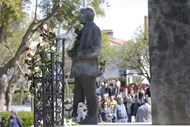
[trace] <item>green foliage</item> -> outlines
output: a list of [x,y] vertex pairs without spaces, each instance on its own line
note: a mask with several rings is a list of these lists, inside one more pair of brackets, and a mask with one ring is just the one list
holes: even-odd
[[[29,88],[24,88],[23,92],[27,94],[29,93]],[[15,93],[20,93],[20,88],[15,88],[14,94]]]
[[0,2],[0,13],[1,17],[0,15],[1,18],[0,23],[2,26],[6,26],[14,22],[19,20],[19,19],[23,18],[24,14],[23,10],[22,9],[22,0],[4,0]]
[[136,33],[134,39],[132,39],[126,42],[126,43],[122,48],[118,54],[118,56],[120,59],[120,61],[117,61],[117,65],[122,68],[129,69],[135,69],[138,73],[142,75],[149,80],[150,80],[150,76],[149,69],[150,68],[149,61],[149,45],[148,38],[147,34],[145,34],[141,27],[139,28],[138,28]]
[[20,111],[19,110],[18,115],[20,118],[22,122],[23,126],[24,127],[31,127],[32,124],[33,126],[34,120],[34,116],[33,112]]
[[94,8],[95,9],[97,14],[99,14],[99,16],[105,16],[105,11],[106,7],[109,7],[110,6],[107,0],[92,0],[92,2],[88,2],[88,5]]
[[[48,15],[57,9],[59,9],[59,10],[54,17],[50,20],[50,24],[49,25],[53,26],[51,27],[56,27],[58,22],[61,26],[64,28],[62,29],[69,29],[72,25],[77,23],[78,21],[78,16],[80,8],[84,7],[83,6],[83,0],[71,0],[67,1],[55,0],[46,0],[40,2],[38,6],[41,10],[42,15],[46,16]],[[105,11],[104,9],[109,6],[106,0],[91,0],[87,2],[87,5],[93,7],[98,17],[99,16],[103,16],[105,15]]]
[[[0,38],[0,48],[1,46],[0,54],[5,54],[0,56],[1,61],[0,63],[0,67],[7,63],[12,57],[16,52],[18,48],[21,43],[21,41],[26,30],[26,28],[23,28],[21,27],[23,22],[19,21],[21,22],[17,22],[10,24],[8,25],[10,26],[6,26],[6,31],[2,31],[4,32],[2,33],[0,33],[0,37],[1,35],[1,34],[3,35],[3,39],[1,40]],[[20,56],[21,59],[24,56]],[[12,52],[13,54],[9,53]]]
[[[26,4],[26,1],[24,0],[1,0],[0,3],[0,43],[5,42],[5,43],[10,42],[13,48],[15,45],[18,48],[19,45],[14,43],[12,43],[16,41],[16,40],[20,42],[20,37],[18,36],[20,33],[20,31],[23,31],[23,27],[21,30],[20,24],[21,25],[20,23],[24,18],[26,16],[22,7],[25,2]],[[15,39],[13,39],[9,40],[11,36],[12,37]],[[23,32],[22,35],[23,37]],[[17,28],[18,27],[20,28]]]
[[74,84],[74,80],[76,79],[73,78],[68,78],[68,83],[70,84]]
[[105,32],[103,32],[101,33],[102,39],[102,43],[101,48],[102,46],[102,51],[101,55],[99,59],[100,63],[102,63],[106,62],[106,65],[109,64],[110,60],[110,58],[115,56],[116,54],[116,48],[114,46],[110,46],[110,40],[108,36],[107,36]]
[[73,84],[69,84],[69,87],[72,92],[74,89],[74,82]]
[[[68,85],[70,93],[73,93],[74,91],[74,82],[70,83],[68,84],[70,85]],[[68,96],[65,94],[67,93],[66,90],[66,85],[64,85],[64,98],[65,100]],[[69,94],[69,96],[70,96],[70,95]]]
[[[33,126],[34,116],[33,112],[24,111],[20,111],[18,112],[17,113],[20,118],[23,125],[23,127],[31,127],[32,124]],[[3,119],[3,127],[7,127],[8,125],[8,120],[10,116],[10,112],[6,112],[8,111],[4,112],[0,112],[0,115]]]
[[133,79],[134,83],[135,83],[139,86],[140,86],[142,82],[144,79],[144,78],[138,76],[134,76]]
[[65,118],[67,119],[64,119],[64,126],[79,126],[79,123],[75,123],[71,121],[73,120],[69,119]]
[[3,127],[8,127],[8,120],[10,116],[10,112],[0,112],[0,117],[2,118],[3,122]]
[[[21,98],[20,93],[16,92],[18,93],[13,94],[12,99],[12,105],[20,105],[20,96]],[[26,104],[24,103],[26,102],[28,93],[23,93],[23,99],[22,104]]]
[[121,83],[121,86],[125,86],[126,84],[126,78],[124,77],[122,77],[119,79]]

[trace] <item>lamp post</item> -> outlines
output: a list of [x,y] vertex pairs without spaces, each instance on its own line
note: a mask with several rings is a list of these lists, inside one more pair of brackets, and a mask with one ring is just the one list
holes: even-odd
[[128,87],[128,71],[130,70],[126,69],[126,84]]

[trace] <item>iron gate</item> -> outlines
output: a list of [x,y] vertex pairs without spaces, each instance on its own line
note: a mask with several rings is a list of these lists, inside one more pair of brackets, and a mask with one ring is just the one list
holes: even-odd
[[34,126],[37,127],[50,127],[59,126],[64,124],[64,76],[65,78],[64,69],[64,41],[66,41],[62,38],[56,38],[56,39],[52,41],[52,46],[56,46],[56,52],[42,52],[38,54],[37,54],[40,59],[41,60],[35,61],[35,56],[32,60],[34,66],[36,63],[34,62],[38,62],[38,65],[40,65],[41,72],[40,76],[33,75],[32,78],[32,84],[34,87]]

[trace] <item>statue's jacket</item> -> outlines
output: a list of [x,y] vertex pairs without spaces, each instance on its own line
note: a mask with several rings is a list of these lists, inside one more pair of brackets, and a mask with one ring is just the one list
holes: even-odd
[[73,77],[82,77],[87,76],[96,77],[98,76],[100,72],[98,66],[98,57],[100,56],[101,52],[101,32],[98,26],[92,21],[86,23],[80,32],[74,46],[72,50],[68,51],[68,55],[70,56],[72,60],[71,75]]

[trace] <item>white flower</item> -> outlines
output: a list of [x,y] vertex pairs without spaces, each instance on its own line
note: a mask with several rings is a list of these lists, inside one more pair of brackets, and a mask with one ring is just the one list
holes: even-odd
[[36,66],[34,69],[35,72],[39,72],[40,70],[39,66]]
[[47,31],[48,33],[49,29],[47,24],[43,24],[43,29],[46,33]]
[[77,34],[75,33],[75,29],[73,26],[67,33],[63,35],[63,39],[64,37],[66,41],[65,45],[66,49],[70,50],[71,49],[73,48],[75,40],[76,40]]
[[67,110],[71,110],[72,106],[72,104],[68,103],[70,104],[65,104],[66,111]]
[[85,104],[81,102],[79,104],[78,102],[77,115],[77,122],[81,122],[80,121],[85,119],[87,115],[88,112],[86,104]]
[[54,47],[53,45],[51,48],[52,51],[55,51],[56,49],[55,45]]

